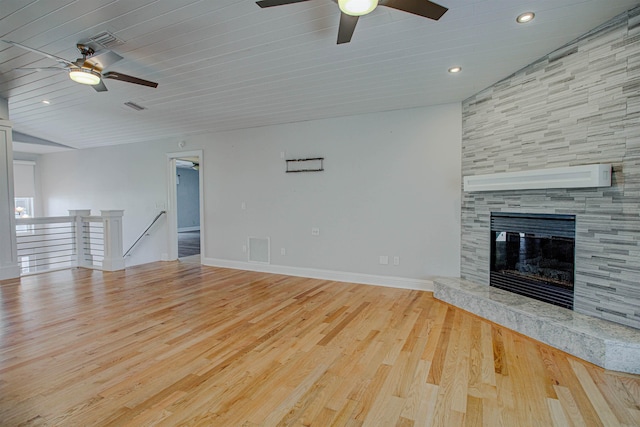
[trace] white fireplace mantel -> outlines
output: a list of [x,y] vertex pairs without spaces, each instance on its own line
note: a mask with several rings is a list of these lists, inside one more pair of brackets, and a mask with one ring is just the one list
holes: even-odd
[[573,188],[604,187],[611,187],[611,164],[593,164],[586,165],[523,171],[498,173],[482,175],[464,176],[464,192],[485,191],[498,191],[532,189]]

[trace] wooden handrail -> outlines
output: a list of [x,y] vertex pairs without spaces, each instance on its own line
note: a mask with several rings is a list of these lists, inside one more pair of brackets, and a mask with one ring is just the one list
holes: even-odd
[[141,234],[131,246],[124,254],[123,257],[126,257],[132,250],[137,244],[147,233],[151,228],[158,220],[162,215],[166,214],[166,211],[163,210],[155,217],[151,223]]

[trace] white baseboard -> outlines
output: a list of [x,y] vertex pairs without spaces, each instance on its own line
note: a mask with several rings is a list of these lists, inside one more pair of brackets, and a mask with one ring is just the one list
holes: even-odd
[[252,263],[241,261],[235,261],[202,257],[202,265],[226,268],[286,275],[336,281],[389,287],[433,292],[433,282],[429,280],[374,275],[327,270],[267,264]]
[[180,232],[187,232],[196,231],[200,231],[200,226],[192,226],[190,227],[182,227],[177,229],[179,233]]
[[4,280],[8,279],[19,278],[20,276],[20,266],[17,264],[12,264],[10,265],[0,266],[0,280]]

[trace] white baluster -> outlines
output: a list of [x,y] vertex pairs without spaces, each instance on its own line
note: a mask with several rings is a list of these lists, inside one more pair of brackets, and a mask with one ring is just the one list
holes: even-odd
[[102,210],[101,215],[103,220],[104,234],[104,251],[103,270],[108,271],[115,271],[125,269],[125,262],[123,256],[123,231],[122,224],[123,210]]

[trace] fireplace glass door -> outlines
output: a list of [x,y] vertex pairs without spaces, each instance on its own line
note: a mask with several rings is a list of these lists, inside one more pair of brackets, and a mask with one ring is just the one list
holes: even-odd
[[490,285],[496,287],[567,308],[573,309],[573,296],[575,265],[575,215],[528,214],[496,212],[491,214],[491,254]]

